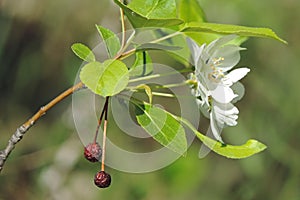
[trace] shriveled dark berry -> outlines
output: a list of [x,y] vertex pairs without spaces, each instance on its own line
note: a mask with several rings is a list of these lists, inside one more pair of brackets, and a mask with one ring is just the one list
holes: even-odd
[[102,154],[102,150],[99,144],[97,143],[89,143],[84,149],[84,154],[85,158],[91,162],[96,162],[100,160]]
[[94,180],[95,185],[96,185],[101,188],[105,188],[110,186],[111,182],[111,176],[107,173],[104,171],[100,171],[95,175]]

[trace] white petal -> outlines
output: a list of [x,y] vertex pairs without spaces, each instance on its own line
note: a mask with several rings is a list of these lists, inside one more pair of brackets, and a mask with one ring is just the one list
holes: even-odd
[[199,109],[204,116],[209,119],[210,117],[209,109],[208,105],[204,102],[205,103],[201,102],[203,104],[199,105],[198,103]]
[[216,111],[220,113],[224,113],[224,115],[230,115],[239,114],[239,110],[231,103],[226,104],[222,104],[215,102],[213,102],[213,107]]
[[248,68],[240,68],[233,70],[229,73],[226,75],[225,76],[222,80],[223,84],[228,85],[226,86],[230,86],[234,83],[235,83],[240,80],[247,75],[248,72],[250,72],[250,69]]
[[214,51],[237,37],[237,35],[226,35],[228,36],[224,36],[213,41],[207,46],[206,50],[208,54],[213,54]]
[[238,114],[239,112],[237,108],[230,103],[228,104],[218,104],[214,103],[212,110],[212,111],[214,114],[217,122],[218,122],[222,125],[234,126],[237,125]]
[[238,46],[234,45],[226,45],[226,46],[216,49],[211,55],[211,60],[209,64],[212,65],[213,65],[213,59],[217,59],[222,58],[223,60],[218,64],[220,65],[216,65],[217,68],[223,70],[221,71],[225,72],[233,68],[240,60],[240,52],[238,52],[242,49]]
[[229,103],[225,104],[214,101],[212,102],[213,106],[216,106],[223,110],[232,110],[235,106],[231,103]]
[[193,40],[189,38],[187,38],[187,43],[189,47],[192,54],[194,64],[193,62],[192,64],[196,66],[198,62],[200,56],[205,46],[205,44],[201,46],[197,46],[199,45]]
[[215,120],[216,120],[213,114],[211,112],[210,117],[210,127],[213,134],[216,139],[221,142],[224,143],[220,135],[221,135],[222,128],[220,127],[218,127],[218,126]]
[[208,105],[207,98],[208,100],[208,96],[211,96],[211,92],[208,90],[207,85],[203,85],[203,79],[201,78],[202,79],[197,79],[199,80],[198,83],[197,93],[198,93],[200,97],[201,95],[201,98],[207,102]]
[[219,113],[215,113],[216,115],[216,121],[222,125],[225,126],[225,125],[230,126],[236,126],[237,124],[238,115],[222,115]]
[[245,88],[241,82],[238,82],[234,83],[231,87],[231,88],[234,92],[234,93],[238,95],[237,97],[233,99],[232,103],[236,103],[237,101],[241,100],[245,93]]
[[230,102],[236,97],[238,96],[232,92],[234,91],[229,87],[221,85],[218,85],[215,90],[211,91],[211,96],[212,94],[213,100],[214,98],[217,102],[226,104]]

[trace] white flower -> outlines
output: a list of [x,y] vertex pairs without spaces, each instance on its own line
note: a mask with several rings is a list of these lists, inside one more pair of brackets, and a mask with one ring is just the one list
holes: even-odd
[[213,102],[212,105],[212,114],[215,116],[212,118],[215,118],[217,122],[219,127],[221,127],[225,125],[234,126],[237,124],[236,119],[237,121],[239,111],[234,105],[230,103],[226,104],[220,104],[216,102]]
[[214,41],[208,45],[204,44],[199,47],[195,42],[188,39],[188,45],[189,45],[193,55],[195,68],[195,75],[197,78],[199,83],[197,88],[199,91],[195,93],[205,93],[206,95],[203,100],[207,102],[207,98],[211,96],[216,100],[221,103],[228,103],[233,100],[237,96],[233,92],[230,86],[244,77],[251,69],[245,68],[235,69],[228,73],[240,60],[240,56],[239,51],[243,49],[238,46],[230,44],[225,45],[227,43],[235,38],[237,36],[231,35],[220,38]]
[[[231,102],[237,99],[240,99],[244,91],[238,82],[241,79],[251,70],[247,68],[241,68],[230,71],[240,60],[240,56],[239,51],[242,50],[239,46],[227,43],[237,37],[234,35],[228,35],[230,36],[225,36],[213,41],[208,45],[204,44],[199,46],[192,40],[188,39],[188,44],[191,50],[195,67],[195,73],[190,76],[197,82],[196,87],[192,89],[192,94],[198,98],[197,100],[202,112],[211,119],[211,128],[214,135],[217,140],[222,141],[221,136],[220,138],[221,129],[226,126],[234,126],[238,123],[236,121],[238,117],[238,110]],[[241,93],[235,94],[231,86],[239,85]]]
[[215,138],[220,141],[223,142],[223,141],[220,135],[223,128],[227,126],[233,126],[237,125],[237,122],[239,110],[232,104],[231,103],[225,104],[220,104],[216,102],[212,102],[212,106],[210,114],[210,124],[212,132]]

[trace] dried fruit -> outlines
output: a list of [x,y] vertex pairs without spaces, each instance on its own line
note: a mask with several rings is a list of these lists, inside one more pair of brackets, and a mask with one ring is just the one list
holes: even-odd
[[96,185],[101,188],[105,188],[110,186],[111,182],[111,176],[107,173],[104,171],[100,171],[95,175],[94,180],[95,185]]
[[85,158],[91,162],[98,162],[100,159],[102,154],[102,150],[99,144],[95,142],[93,143],[89,143],[84,149],[84,154]]

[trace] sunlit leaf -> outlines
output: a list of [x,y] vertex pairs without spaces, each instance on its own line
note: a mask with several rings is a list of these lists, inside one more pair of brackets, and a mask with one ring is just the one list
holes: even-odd
[[251,139],[246,142],[245,144],[241,145],[234,145],[224,144],[202,134],[194,128],[192,124],[186,120],[178,117],[175,118],[180,121],[181,121],[190,128],[203,143],[209,148],[216,153],[225,157],[233,159],[237,159],[246,158],[258,153],[266,149],[268,147],[262,143],[256,140]]
[[79,43],[76,43],[71,46],[72,51],[80,58],[85,61],[90,62],[96,61],[95,60],[95,56],[93,52],[88,47],[83,44]]
[[129,73],[127,68],[125,64],[118,60],[107,60],[103,63],[97,62],[93,62],[89,63],[83,67],[80,73],[80,78],[83,83],[92,91],[96,94],[100,95],[104,97],[109,96],[113,96],[121,91],[127,86],[129,78]]
[[179,4],[178,9],[179,17],[185,21],[186,22],[202,22],[206,21],[206,18],[203,10],[200,5],[198,0],[179,0]]
[[134,28],[143,27],[164,27],[178,25],[184,22],[176,17],[176,5],[175,0],[133,0],[127,5],[125,5],[118,0],[114,0],[115,3],[123,9],[125,14],[133,26]]
[[106,47],[108,53],[110,58],[112,58],[117,54],[120,49],[120,43],[119,39],[116,35],[115,33],[110,30],[98,25],[96,25],[96,27],[100,35],[105,43]]
[[[184,32],[185,35],[191,38],[200,45],[204,44],[204,43],[208,44],[217,39],[225,35],[223,34],[217,34],[201,32]],[[246,41],[247,41],[248,37],[244,36],[239,36],[232,40],[233,41],[228,42],[228,44],[233,44],[239,46]]]
[[208,147],[218,154],[224,156],[228,158],[237,159],[246,158],[258,153],[266,149],[266,146],[262,143],[256,140],[251,139],[246,142],[245,144],[241,145],[235,145],[223,144],[212,139],[208,137],[199,137],[199,135],[197,135],[200,140]]
[[180,123],[166,111],[158,107],[153,106],[145,104],[147,105],[137,106],[136,116],[138,123],[157,141],[164,146],[172,150],[177,153],[182,154],[186,153],[187,147],[187,143],[184,129]]
[[236,34],[241,36],[252,37],[259,37],[270,38],[275,39],[284,43],[288,43],[286,41],[277,36],[275,32],[268,28],[264,28],[248,27],[235,25],[223,24],[208,23],[204,23],[190,22],[192,23],[187,23],[183,29],[182,28],[182,32],[202,32],[207,33],[228,34]]

